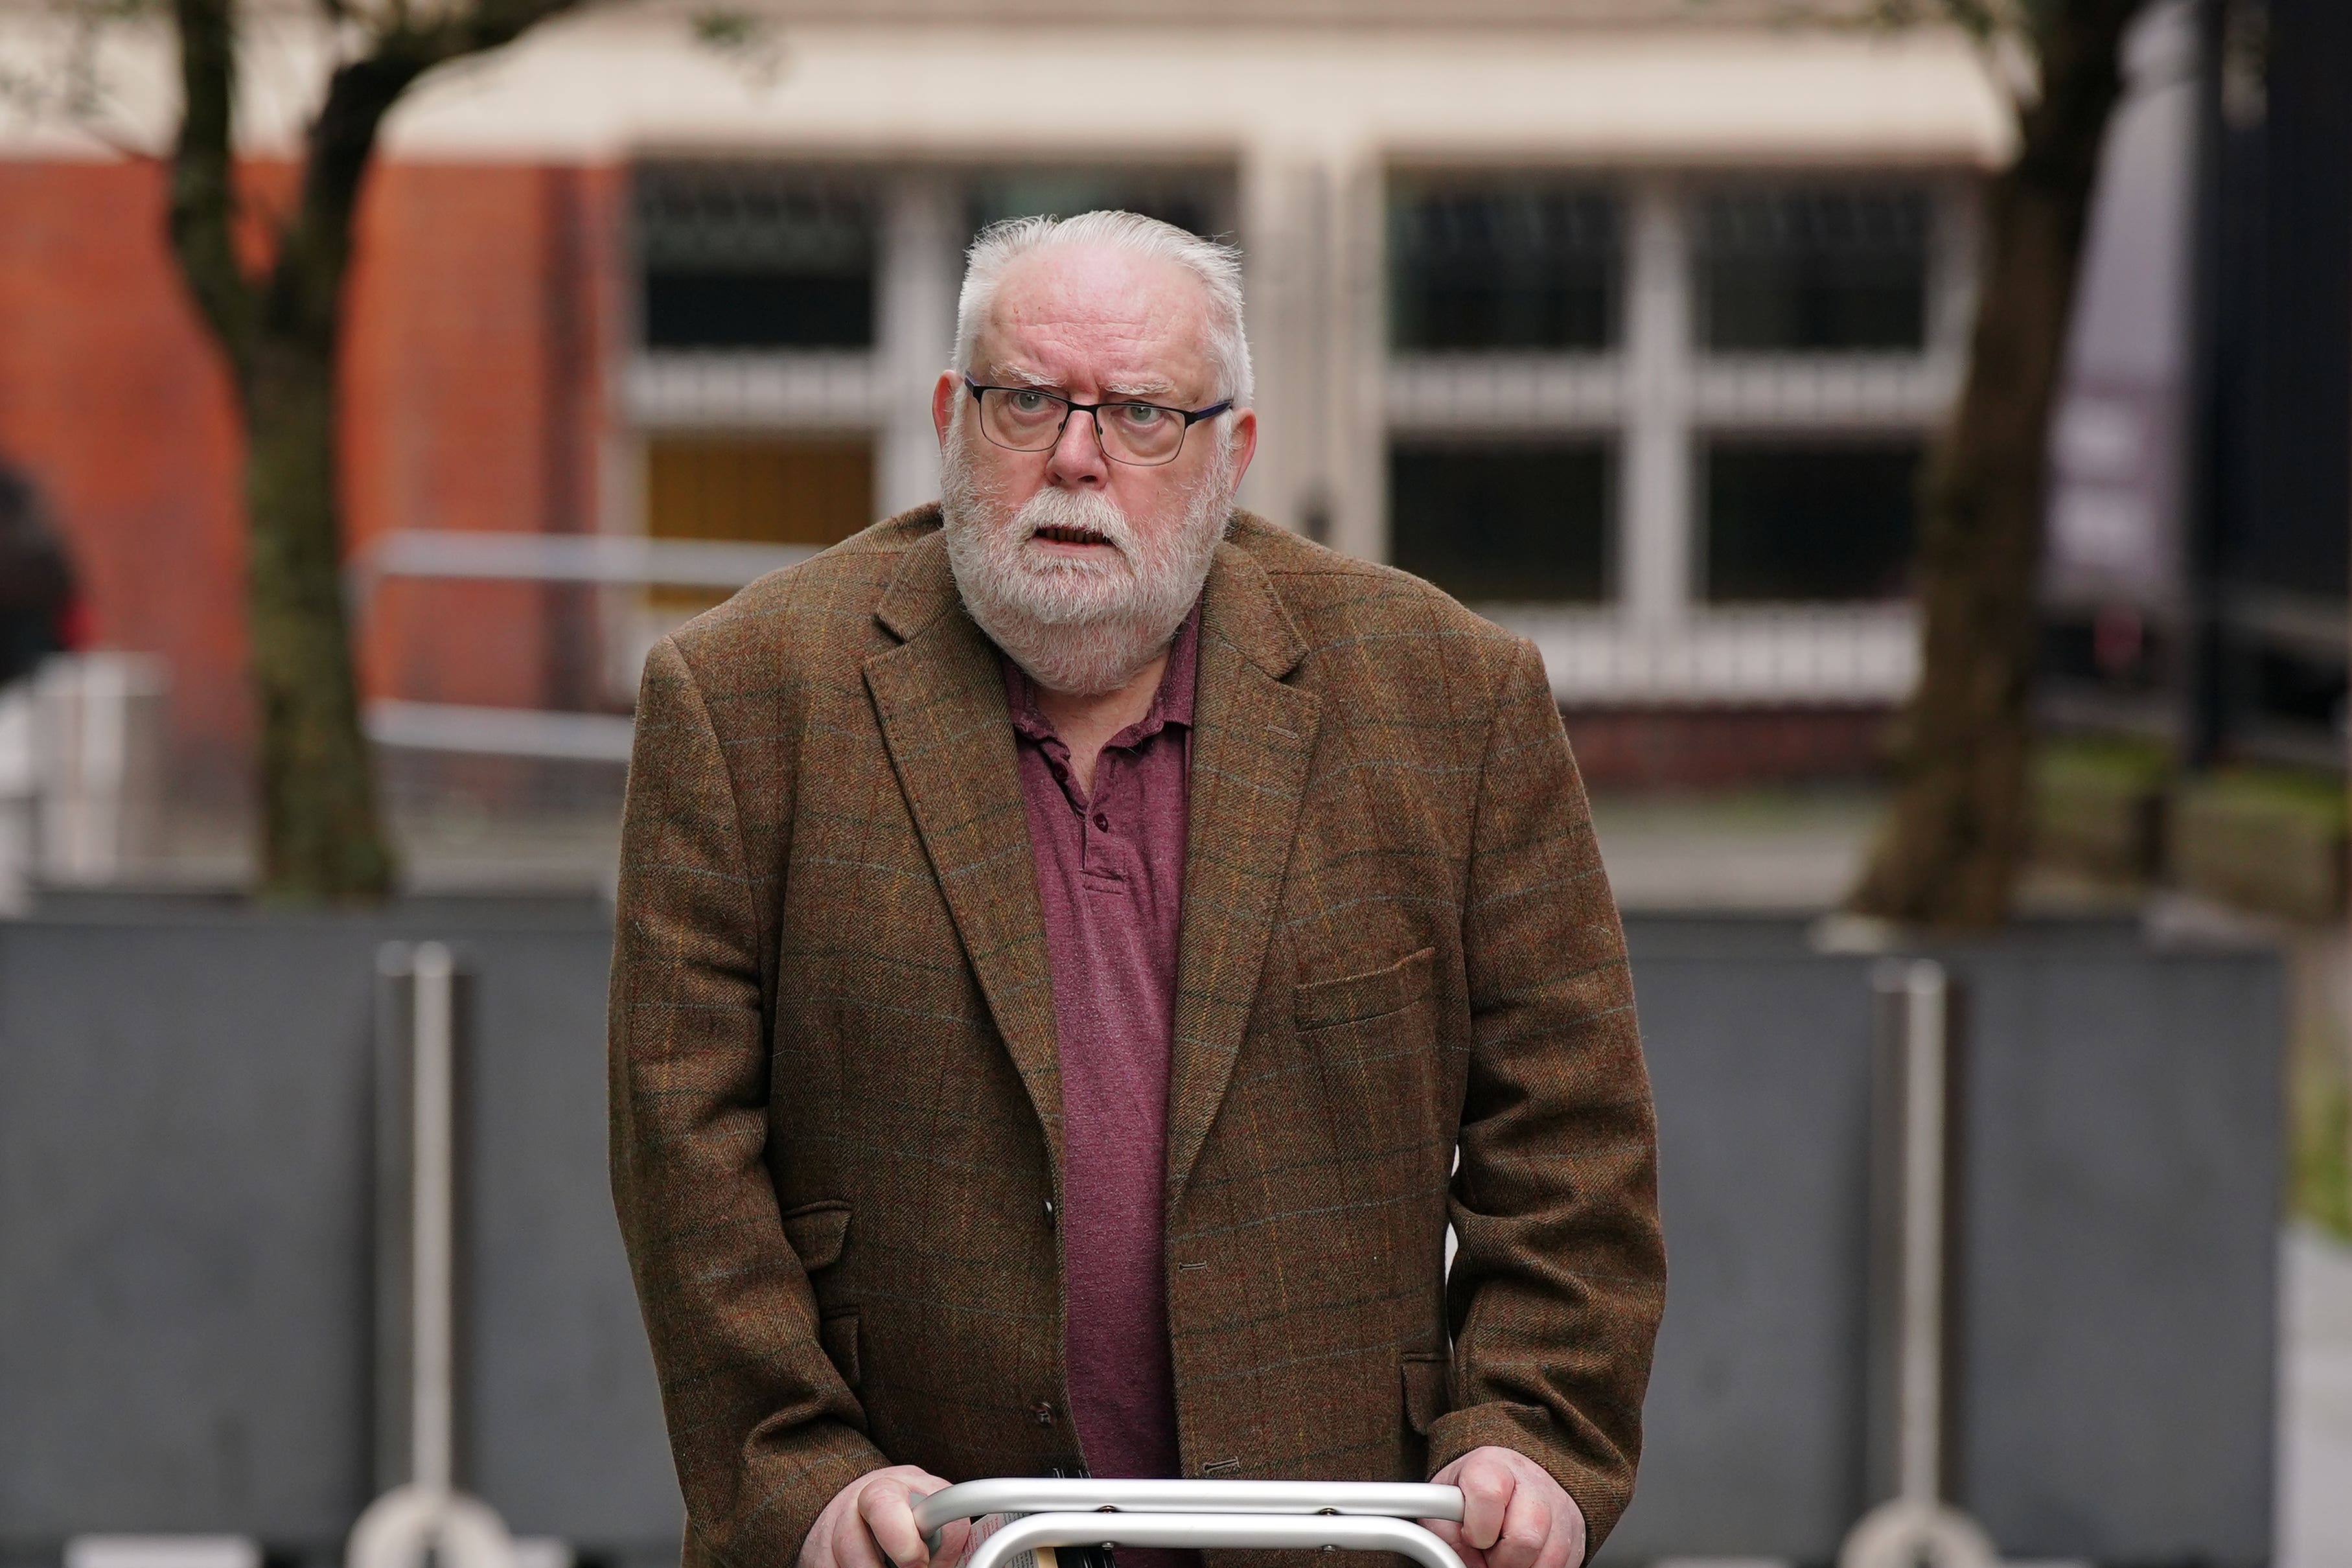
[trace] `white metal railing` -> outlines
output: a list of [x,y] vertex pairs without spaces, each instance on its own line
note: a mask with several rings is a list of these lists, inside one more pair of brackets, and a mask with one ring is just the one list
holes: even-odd
[[395,577],[630,586],[668,586],[732,590],[769,572],[803,562],[816,552],[813,548],[732,542],[657,539],[640,535],[410,530],[386,533],[358,563],[360,595],[363,606],[381,579]]
[[[394,578],[629,587],[664,586],[730,592],[770,572],[796,564],[816,552],[809,547],[712,541],[671,540],[617,534],[560,534],[518,531],[399,531],[384,535],[354,564],[353,595],[362,619],[384,580]],[[368,738],[377,745],[411,750],[561,761],[627,762],[634,722],[628,716],[380,699],[368,702],[362,720]]]
[[562,761],[626,763],[631,751],[635,722],[629,716],[411,701],[380,698],[368,703],[364,721],[369,740],[381,746],[449,753]]

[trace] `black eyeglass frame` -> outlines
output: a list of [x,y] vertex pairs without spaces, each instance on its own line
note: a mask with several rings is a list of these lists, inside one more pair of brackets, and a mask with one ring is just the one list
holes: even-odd
[[[1234,400],[1227,399],[1196,411],[1156,404],[1139,397],[1120,397],[1094,404],[1084,404],[1045,387],[982,384],[966,374],[961,377],[977,407],[982,410],[981,429],[983,437],[1003,449],[1027,452],[1051,451],[1061,440],[1070,416],[1081,411],[1092,416],[1097,448],[1106,460],[1136,467],[1168,466],[1181,456],[1185,437],[1193,425],[1233,410]],[[1141,405],[1180,416],[1185,423],[1176,448],[1169,458],[1156,462],[1140,462],[1111,454],[1103,436],[1099,412],[1107,407]],[[1009,447],[988,433],[982,395],[989,391],[1034,393],[1063,403],[1066,410],[1051,441],[1034,447]]]

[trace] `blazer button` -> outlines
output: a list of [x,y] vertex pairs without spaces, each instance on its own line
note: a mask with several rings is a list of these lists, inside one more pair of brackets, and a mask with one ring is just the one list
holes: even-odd
[[1050,1427],[1055,1424],[1055,1408],[1051,1402],[1042,1401],[1035,1407],[1034,1414],[1037,1425],[1042,1427]]
[[1057,1210],[1054,1200],[1049,1197],[1044,1201],[1043,1209],[1044,1217],[1049,1227],[1057,1224]]

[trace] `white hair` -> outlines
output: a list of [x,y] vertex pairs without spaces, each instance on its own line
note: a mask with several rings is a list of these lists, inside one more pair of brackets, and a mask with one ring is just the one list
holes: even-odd
[[1097,210],[1063,219],[1048,216],[1013,218],[989,225],[972,241],[959,300],[953,367],[970,373],[975,336],[1006,270],[1018,259],[1051,248],[1097,248],[1174,262],[1202,281],[1209,301],[1208,353],[1216,376],[1215,397],[1248,406],[1254,393],[1254,377],[1244,322],[1241,254],[1235,247],[1202,238],[1171,224],[1128,211]]

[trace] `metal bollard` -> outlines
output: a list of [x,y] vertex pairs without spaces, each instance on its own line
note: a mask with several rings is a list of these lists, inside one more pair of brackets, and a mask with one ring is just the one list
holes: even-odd
[[518,1568],[515,1543],[495,1510],[457,1489],[456,1410],[459,1360],[457,1331],[459,1038],[459,973],[446,945],[387,943],[378,957],[378,1112],[377,1471],[383,1490],[355,1523],[346,1549],[348,1568]]
[[1841,1547],[1838,1568],[1995,1568],[1997,1551],[1980,1526],[1945,1500],[1949,1382],[1948,1319],[1956,1118],[1952,987],[1943,965],[1928,959],[1882,963],[1873,980],[1881,1033],[1873,1078],[1872,1267],[1870,1415],[1872,1495],[1894,1491],[1854,1525]]

